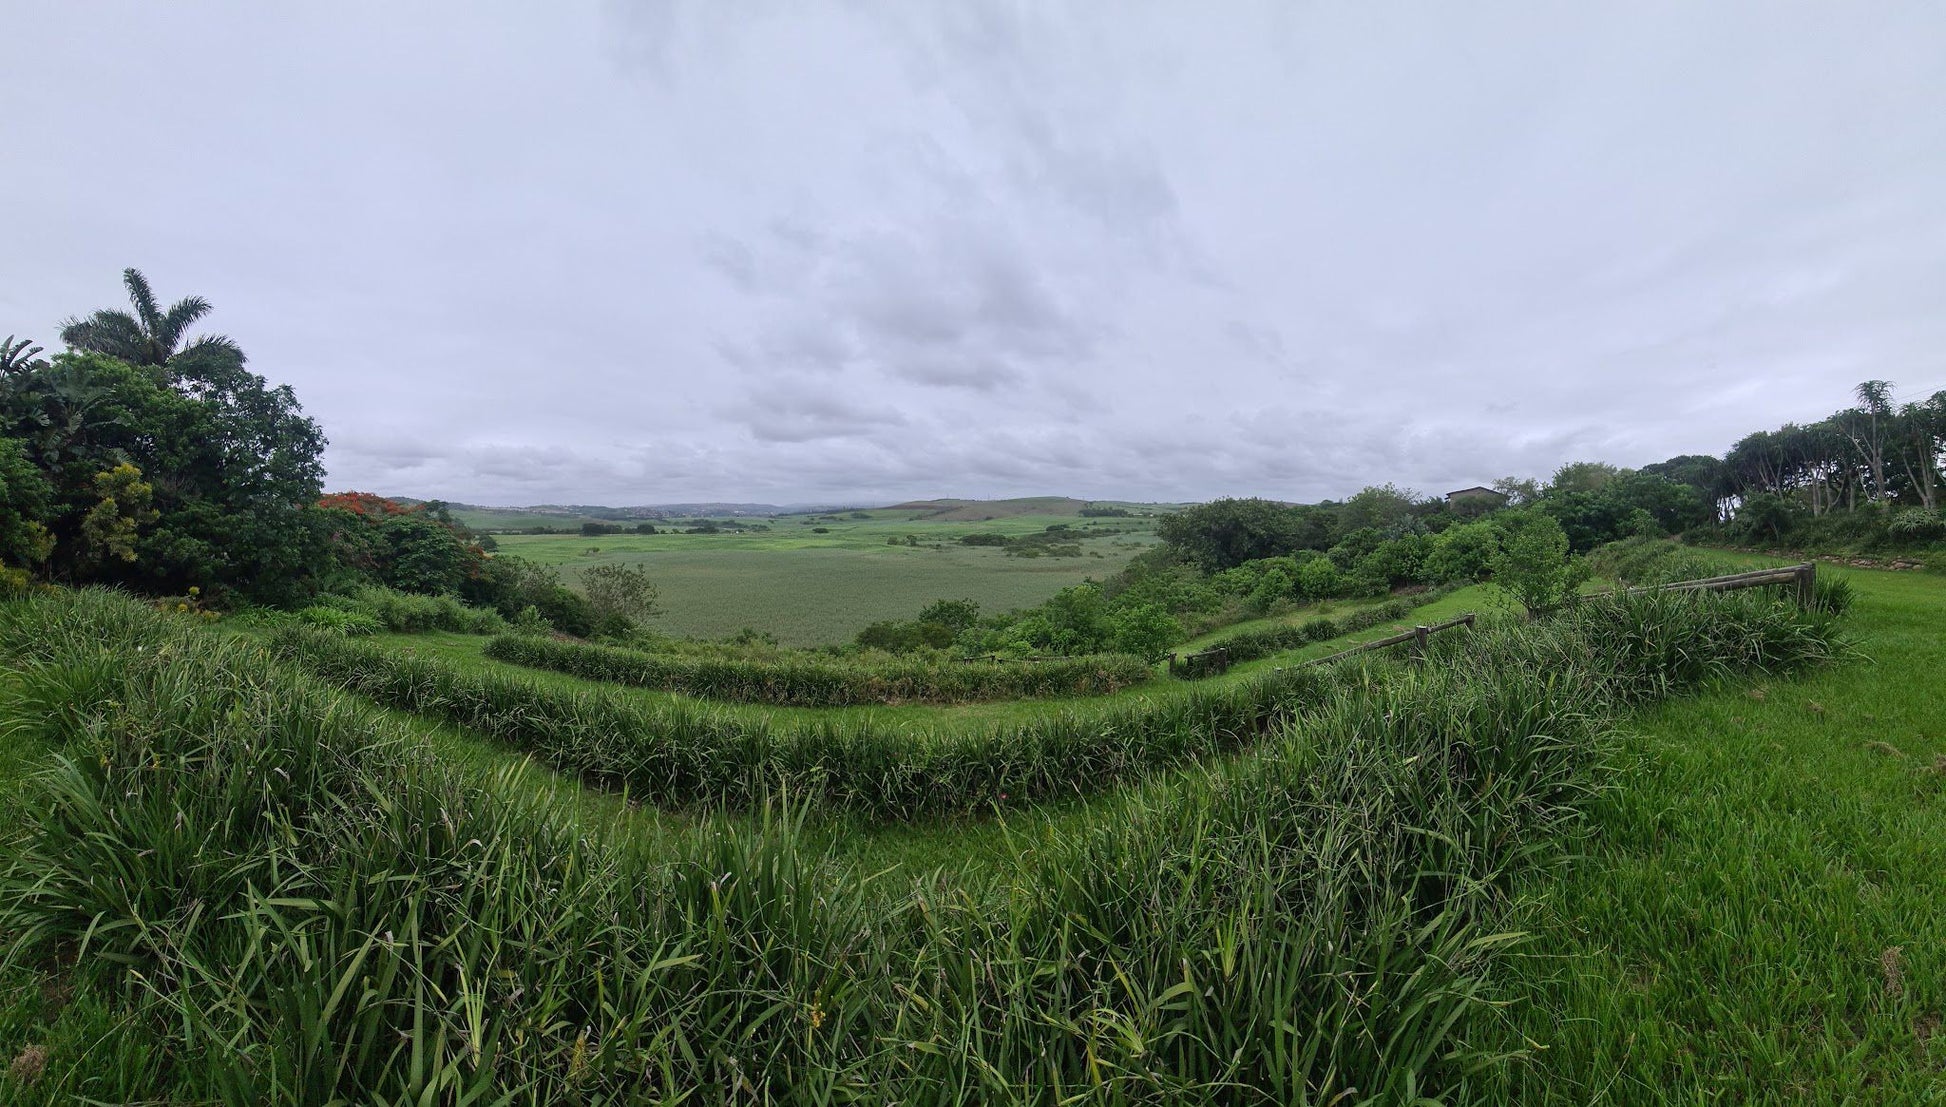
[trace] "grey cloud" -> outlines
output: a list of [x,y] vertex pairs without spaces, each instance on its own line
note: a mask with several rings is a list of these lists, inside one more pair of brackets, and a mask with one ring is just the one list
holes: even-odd
[[826,439],[855,437],[886,428],[904,426],[905,416],[893,409],[845,399],[812,383],[774,383],[764,391],[753,395],[742,408],[724,413],[730,418],[744,422],[759,441],[799,443]]
[[[0,331],[51,337],[59,319],[117,301],[116,272],[135,263],[168,295],[207,295],[258,371],[290,384],[330,436],[331,486],[471,501],[858,500],[1041,493],[1172,499],[1232,493],[1315,500],[1384,479],[1432,492],[1591,456],[1628,464],[1725,447],[1747,431],[1832,410],[1858,379],[1886,377],[1921,395],[1946,385],[1936,360],[1946,336],[1946,74],[1936,57],[1946,13],[1927,3],[1839,8],[1675,4],[1396,8],[1242,0],[1221,6],[571,0],[551,6],[318,8],[106,0],[9,12],[17,42],[0,139],[22,156],[0,183],[0,210],[21,213],[0,268]],[[110,128],[144,180],[132,190],[71,136]],[[184,128],[121,128],[131,102]],[[214,48],[231,61],[219,71],[169,63]]]

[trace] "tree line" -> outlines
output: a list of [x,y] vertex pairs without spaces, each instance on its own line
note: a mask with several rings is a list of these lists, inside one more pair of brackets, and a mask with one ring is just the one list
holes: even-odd
[[144,274],[132,268],[122,274],[130,306],[68,319],[59,332],[68,349],[53,356],[27,338],[0,340],[0,587],[17,589],[38,581],[115,586],[200,609],[254,605],[299,609],[323,596],[350,596],[373,586],[416,595],[441,595],[574,634],[621,631],[654,611],[654,590],[640,571],[610,565],[575,591],[551,568],[492,552],[492,538],[470,532],[439,503],[402,503],[364,492],[322,495],[324,434],[287,385],[275,386],[251,371],[241,346],[227,336],[190,333],[213,309],[205,298],[190,295],[164,308]]

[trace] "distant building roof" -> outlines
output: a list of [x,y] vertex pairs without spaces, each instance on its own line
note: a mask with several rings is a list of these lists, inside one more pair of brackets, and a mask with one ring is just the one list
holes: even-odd
[[1445,498],[1450,501],[1456,498],[1474,498],[1489,497],[1504,501],[1508,499],[1507,495],[1491,488],[1480,486],[1475,486],[1447,493]]

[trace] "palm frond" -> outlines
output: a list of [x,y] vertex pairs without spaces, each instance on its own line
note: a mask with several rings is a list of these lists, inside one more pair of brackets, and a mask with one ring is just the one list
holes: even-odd
[[161,314],[149,283],[140,271],[132,267],[125,270],[123,276],[131,302],[146,331],[154,333],[161,318]]
[[37,359],[36,355],[43,353],[43,347],[32,344],[32,340],[23,338],[16,341],[11,333],[4,341],[0,341],[0,374],[7,374],[30,371],[45,366],[45,361]]
[[175,352],[191,324],[209,313],[213,306],[201,296],[190,296],[182,299],[172,306],[153,329],[152,337],[165,356]]
[[240,368],[246,360],[244,353],[235,341],[224,335],[202,335],[186,345],[169,360],[170,367],[220,366],[228,368]]
[[74,349],[107,355],[139,364],[146,363],[149,354],[147,337],[137,320],[125,312],[113,310],[101,310],[84,319],[71,319],[64,323],[61,333],[62,340]]

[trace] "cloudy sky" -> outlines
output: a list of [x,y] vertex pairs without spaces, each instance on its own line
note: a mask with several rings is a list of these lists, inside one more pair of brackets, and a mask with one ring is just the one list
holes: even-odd
[[1946,387],[1946,7],[1936,3],[1354,3],[699,0],[321,4],[0,0],[10,49],[0,92],[0,329],[53,341],[61,318],[119,302],[121,268],[141,267],[165,297],[205,294],[260,374],[291,385],[331,438],[329,486],[477,502],[884,501],[924,495],[1195,499],[1236,493],[1312,501],[1388,480],[1432,493],[1591,457],[1635,466],[1682,452],[1720,452],[1744,432],[1833,411],[1859,379],[1890,378],[1908,398]]

